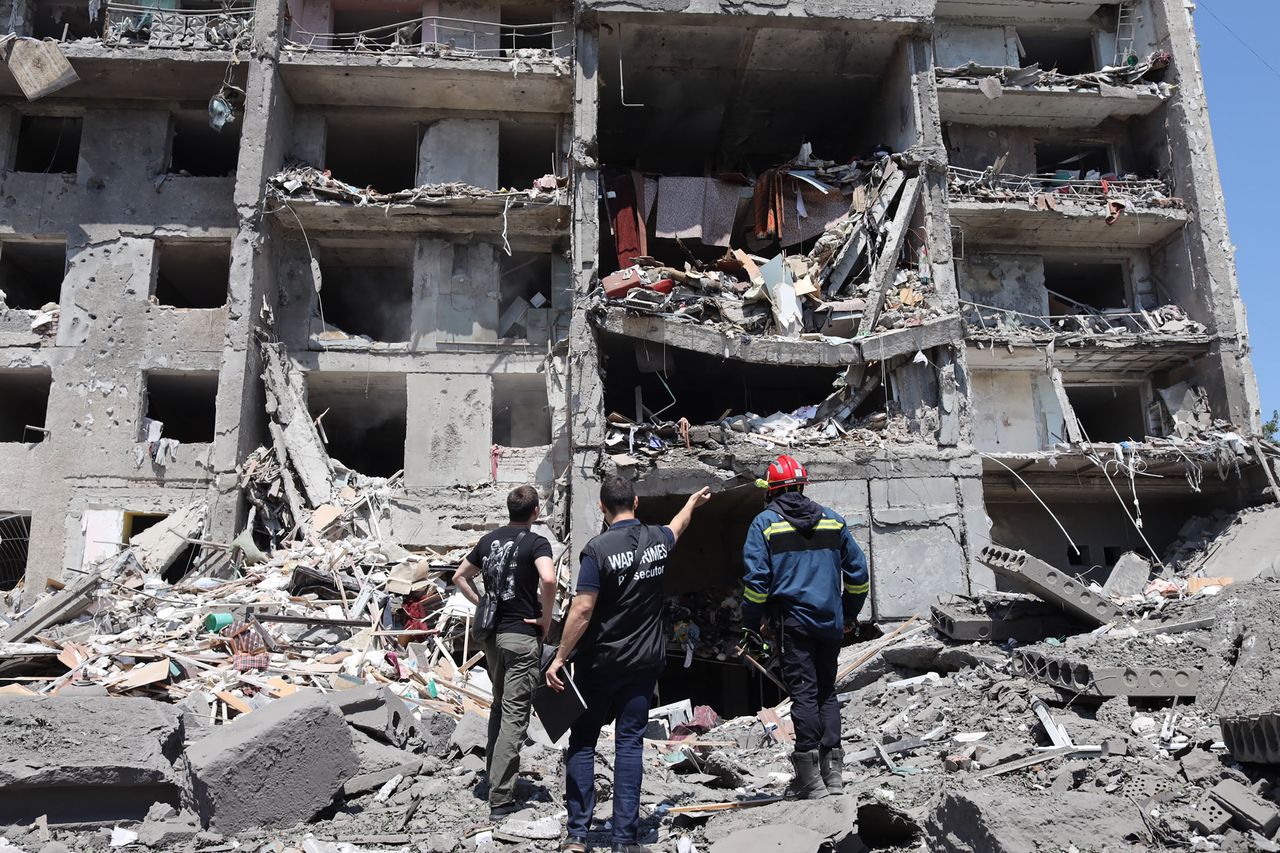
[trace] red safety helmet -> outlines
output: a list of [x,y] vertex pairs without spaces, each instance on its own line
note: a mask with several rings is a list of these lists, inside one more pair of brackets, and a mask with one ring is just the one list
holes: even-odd
[[792,486],[802,486],[807,484],[808,478],[806,469],[798,460],[788,455],[780,455],[774,462],[769,465],[767,476],[768,491],[772,493],[777,490]]

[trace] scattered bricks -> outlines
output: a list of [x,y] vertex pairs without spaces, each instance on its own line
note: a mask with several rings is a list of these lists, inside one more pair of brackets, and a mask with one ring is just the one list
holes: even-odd
[[1269,838],[1280,826],[1280,812],[1269,802],[1263,799],[1252,790],[1234,779],[1224,779],[1209,791],[1209,795],[1232,816],[1232,823],[1240,830],[1258,832]]
[[1049,603],[1056,604],[1094,624],[1101,625],[1120,617],[1121,610],[1105,598],[1093,592],[1079,580],[1022,551],[1015,551],[995,546],[987,546],[980,552],[980,560],[994,571],[1021,585]]
[[1001,643],[1011,639],[1021,642],[1035,642],[1049,636],[1079,633],[1082,629],[1080,625],[1054,606],[1039,600],[1015,599],[1011,601],[966,601],[940,602],[932,607],[932,624],[941,632],[952,639],[960,641]]
[[309,819],[330,803],[359,765],[346,721],[324,694],[304,690],[273,702],[206,736],[187,751],[196,806],[204,823],[227,835],[255,827],[284,828]]
[[1210,794],[1206,793],[1196,804],[1194,809],[1189,818],[1190,825],[1203,835],[1219,835],[1223,833],[1231,822],[1231,816],[1226,810],[1222,808]]
[[1280,713],[1270,712],[1265,714],[1236,715],[1219,718],[1223,739],[1230,754],[1238,761],[1271,764],[1280,764]]
[[417,720],[406,703],[387,686],[373,684],[328,694],[330,700],[352,726],[394,746],[402,748],[419,739]]
[[1049,684],[1084,696],[1196,697],[1202,672],[1195,668],[1090,666],[1084,662],[1063,657],[1050,657],[1035,651],[1019,649],[1014,652],[1012,667],[1015,673],[1035,677]]
[[185,778],[174,768],[183,748],[183,729],[178,708],[142,698],[67,697],[0,697],[0,824],[28,822],[46,814],[50,823],[129,820],[141,820],[155,802],[178,805]]

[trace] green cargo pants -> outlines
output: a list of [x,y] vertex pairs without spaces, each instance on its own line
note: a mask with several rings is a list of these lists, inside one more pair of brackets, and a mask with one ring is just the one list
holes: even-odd
[[493,687],[493,703],[490,710],[486,762],[486,769],[490,784],[489,801],[491,807],[512,803],[519,766],[519,754],[526,736],[531,710],[532,694],[538,683],[540,672],[540,640],[536,637],[515,633],[499,633],[484,646],[488,671]]

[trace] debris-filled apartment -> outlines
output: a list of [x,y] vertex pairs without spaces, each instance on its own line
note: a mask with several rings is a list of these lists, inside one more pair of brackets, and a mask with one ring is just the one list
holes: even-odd
[[[0,27],[14,39],[0,81],[0,587],[64,581],[182,512],[185,548],[163,568],[169,581],[228,558],[227,543],[268,550],[310,520],[358,513],[365,528],[415,553],[450,555],[502,521],[505,493],[517,483],[537,484],[566,580],[579,547],[600,528],[596,486],[612,472],[635,480],[644,519],[665,521],[702,485],[718,493],[673,557],[670,584],[678,633],[696,664],[670,677],[745,691],[745,670],[723,666],[746,527],[765,499],[754,480],[784,450],[809,466],[812,496],[848,516],[873,566],[869,618],[893,622],[927,610],[940,594],[991,591],[998,581],[978,556],[991,542],[1100,583],[1125,552],[1160,555],[1193,517],[1270,501],[1253,371],[1188,4],[1180,0],[721,0],[258,0],[0,0]],[[26,98],[22,46],[66,59],[76,80]],[[273,491],[251,487],[265,468],[292,470]]]

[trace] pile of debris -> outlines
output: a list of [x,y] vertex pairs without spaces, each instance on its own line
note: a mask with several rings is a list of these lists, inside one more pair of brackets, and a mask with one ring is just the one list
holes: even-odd
[[[1149,310],[1099,309],[1077,302],[1072,303],[1079,313],[1050,316],[1036,316],[1009,309],[961,300],[962,312],[969,339],[988,344],[1053,344],[1063,347],[1095,346],[1120,348],[1132,346],[1136,343],[1188,342],[1207,343],[1211,339],[1204,325],[1190,318],[1180,306],[1166,304]],[[1054,293],[1054,298],[1071,301]]]
[[1184,209],[1184,200],[1170,195],[1164,183],[1157,179],[1142,179],[1135,175],[1103,174],[1093,170],[1081,176],[1080,170],[1060,170],[1047,175],[1020,176],[1001,173],[1007,154],[987,169],[979,171],[952,166],[948,168],[948,194],[953,199],[986,203],[1023,203],[1035,210],[1071,212],[1076,210],[1095,211],[1105,216],[1108,224],[1112,224],[1127,210]]
[[537,179],[531,188],[519,190],[502,188],[490,190],[457,182],[424,185],[388,193],[381,192],[371,187],[358,187],[333,177],[329,170],[320,170],[303,162],[294,161],[268,180],[269,196],[279,201],[298,199],[323,203],[346,203],[358,206],[375,205],[399,205],[426,206],[444,204],[460,199],[494,199],[505,202],[513,208],[539,204],[565,204],[567,199],[567,179],[549,175]]
[[934,68],[937,79],[973,84],[992,100],[1000,97],[1004,88],[1037,88],[1064,89],[1072,91],[1095,91],[1106,97],[1134,97],[1136,93],[1144,91],[1152,95],[1168,96],[1173,88],[1161,79],[1172,58],[1168,52],[1156,51],[1143,58],[1132,56],[1128,64],[1117,66],[1107,66],[1098,71],[1081,74],[1061,74],[1056,69],[1044,70],[1036,63],[1023,67],[981,65],[975,62],[953,68]]

